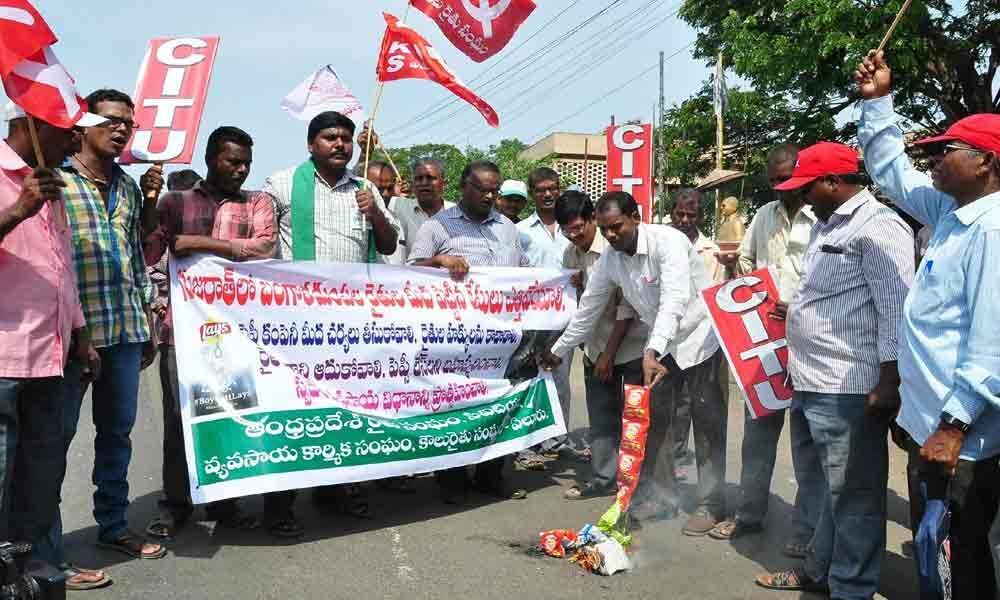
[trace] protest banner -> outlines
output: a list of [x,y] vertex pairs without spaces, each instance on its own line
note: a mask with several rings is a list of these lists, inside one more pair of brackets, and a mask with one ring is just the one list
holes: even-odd
[[708,309],[715,331],[725,353],[732,371],[736,376],[749,411],[754,419],[788,407],[793,393],[787,384],[788,347],[785,333],[785,321],[769,317],[780,297],[775,281],[777,277],[771,268],[766,268],[703,290],[702,295]]
[[607,191],[623,191],[632,195],[639,205],[643,221],[650,222],[654,195],[652,170],[653,144],[652,125],[626,124],[607,128]]
[[192,158],[219,42],[218,36],[159,38],[151,40],[140,70],[134,95],[136,129],[120,160],[123,165],[144,162],[189,164]]
[[473,270],[463,282],[454,282],[441,270],[359,264],[353,265],[273,261],[235,263],[212,257],[171,260],[171,300],[187,458],[193,501],[200,503],[259,493],[404,475],[478,463],[523,449],[566,432],[553,382],[547,377],[513,386],[503,377],[511,355],[520,342],[522,329],[561,330],[576,309],[576,296],[567,276],[556,270],[500,268]]
[[436,23],[442,32],[454,46],[475,62],[482,62],[499,52],[505,47],[520,26],[536,7],[533,0],[453,0],[410,0],[410,4],[419,10]]

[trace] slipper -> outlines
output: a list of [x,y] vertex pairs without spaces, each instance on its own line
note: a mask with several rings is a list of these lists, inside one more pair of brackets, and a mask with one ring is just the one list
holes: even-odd
[[150,521],[145,530],[147,535],[160,539],[173,538],[177,532],[185,523],[187,519],[178,519],[172,511],[163,510],[155,517]]
[[717,540],[731,540],[748,534],[757,533],[763,530],[763,525],[759,523],[753,524],[733,519],[720,522],[706,535]]
[[522,470],[537,471],[545,471],[546,467],[545,463],[539,455],[522,455],[515,458],[514,463],[516,467]]
[[[135,559],[152,560],[163,558],[167,553],[167,549],[161,544],[148,542],[138,536],[133,532],[126,530],[114,540],[109,541],[105,540],[98,540],[97,546],[104,549],[113,550],[122,553]],[[156,547],[155,551],[149,552],[143,551],[147,548]]]
[[565,499],[572,500],[588,499],[591,498],[613,496],[617,494],[617,489],[612,486],[600,486],[590,483],[581,486],[575,485],[565,491],[563,495]]
[[65,586],[67,590],[74,591],[81,591],[102,588],[111,584],[113,580],[107,573],[102,570],[93,570],[75,566],[67,562],[59,565],[59,568],[65,576]]
[[286,538],[290,539],[302,537],[305,533],[305,529],[297,519],[293,515],[289,514],[281,518],[275,520],[269,525],[268,530],[269,534],[275,537]]
[[830,587],[824,582],[818,582],[813,580],[805,573],[803,569],[791,569],[786,571],[780,571],[759,575],[755,580],[756,584],[767,589],[789,591],[800,591],[818,593],[827,593]]

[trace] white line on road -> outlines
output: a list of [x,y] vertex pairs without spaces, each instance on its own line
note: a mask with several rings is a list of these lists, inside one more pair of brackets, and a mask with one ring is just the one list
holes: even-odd
[[400,531],[395,527],[389,527],[392,543],[392,552],[397,565],[397,575],[400,580],[404,582],[412,582],[415,578],[413,574],[414,570],[409,564],[409,555],[403,547]]

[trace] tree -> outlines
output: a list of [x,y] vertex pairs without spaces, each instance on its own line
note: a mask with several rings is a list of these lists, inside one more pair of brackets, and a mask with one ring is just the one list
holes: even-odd
[[[851,77],[856,64],[871,48],[875,48],[904,0],[686,0],[678,15],[699,31],[694,55],[714,64],[717,51],[722,50],[733,70],[764,95],[788,98],[794,109],[789,129],[794,137],[808,130],[811,122],[838,114],[858,99]],[[1000,112],[1000,94],[992,91],[1000,62],[1000,19],[995,0],[967,0],[962,12],[960,4],[942,0],[915,0],[898,27],[886,53],[894,69],[895,109],[917,126],[935,131],[960,118],[978,112]],[[837,133],[842,140],[852,136],[854,124],[846,124]]]
[[536,167],[550,164],[547,159],[536,161],[526,161],[519,158],[519,154],[528,146],[518,139],[507,139],[484,150],[470,146],[464,152],[453,146],[445,144],[425,144],[387,150],[400,171],[401,176],[408,181],[412,181],[412,165],[414,161],[424,158],[435,158],[443,163],[447,182],[445,198],[456,202],[461,193],[459,187],[461,173],[468,163],[477,160],[490,160],[498,165],[504,178],[526,181],[528,174]]
[[[803,146],[834,136],[837,127],[830,115],[803,123],[797,132],[788,127],[797,118],[794,109],[783,96],[730,88],[728,94],[728,105],[724,123],[725,145],[723,154],[725,167],[747,172],[746,179],[723,186],[722,194],[741,197],[743,210],[750,215],[760,206],[774,198],[764,173],[767,154],[771,148],[783,143],[795,143]],[[677,181],[684,187],[694,186],[715,167],[716,121],[713,105],[713,88],[707,83],[694,96],[665,111],[659,133],[658,147],[664,149],[660,159],[666,181]],[[714,194],[706,194],[704,198],[705,225],[710,231],[714,216]],[[661,198],[665,209],[670,205],[669,199]]]

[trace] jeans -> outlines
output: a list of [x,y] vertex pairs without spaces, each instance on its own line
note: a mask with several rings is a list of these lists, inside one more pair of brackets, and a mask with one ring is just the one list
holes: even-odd
[[[725,481],[728,408],[719,380],[719,376],[722,354],[721,350],[706,360],[679,373],[679,377],[671,377],[670,384],[675,406],[686,390],[689,401],[689,410],[694,432],[695,450],[698,473],[698,507],[721,519],[725,513],[725,500],[724,487]],[[676,444],[670,449],[675,450]]]
[[812,537],[823,501],[825,485],[821,464],[811,437],[805,417],[800,409],[788,411],[783,410],[755,419],[745,409],[744,434],[741,450],[742,461],[740,483],[741,500],[735,518],[742,523],[757,525],[762,524],[768,509],[771,482],[776,461],[777,449],[787,411],[791,424],[792,461],[797,483],[797,489],[792,517],[791,543],[806,545]]
[[591,461],[593,474],[591,483],[598,487],[615,488],[617,479],[618,451],[621,439],[623,400],[623,384],[641,385],[643,378],[641,359],[614,366],[612,383],[606,383],[594,377],[594,364],[584,356],[584,372],[586,392],[586,403],[590,425]]
[[993,558],[997,550],[996,527],[997,507],[1000,500],[1000,468],[996,457],[978,461],[959,460],[954,477],[947,478],[936,465],[930,465],[919,456],[920,446],[904,435],[908,458],[907,471],[911,513],[911,531],[916,532],[923,516],[924,504],[920,491],[922,483],[927,486],[928,499],[940,499],[948,497],[951,515],[949,536],[952,598],[959,600],[967,598],[993,599],[997,592],[997,586]]
[[827,394],[796,391],[795,402],[803,411],[809,434],[818,452],[826,485],[820,516],[805,559],[805,572],[814,581],[828,581],[831,597],[840,600],[870,600],[877,591],[886,541],[886,496],[888,473],[888,421],[865,415],[866,394]]
[[33,551],[33,557],[55,565],[58,561],[46,539],[53,522],[58,516],[61,484],[66,471],[66,455],[62,432],[63,413],[66,405],[66,390],[62,376],[49,378],[19,379],[0,378],[0,475],[3,479],[0,488],[0,540],[29,541],[37,546]]
[[[114,540],[126,531],[129,500],[128,470],[132,454],[131,433],[136,420],[142,349],[141,343],[115,345],[98,349],[101,359],[101,370],[99,378],[93,382],[92,405],[92,416],[96,432],[94,443],[95,457],[92,479],[95,486],[93,514],[98,525],[98,540]],[[66,378],[70,396],[68,401],[77,414],[89,384],[80,383],[81,365],[71,361],[67,367]],[[75,433],[77,420],[70,415],[65,421],[64,434],[67,449]]]

